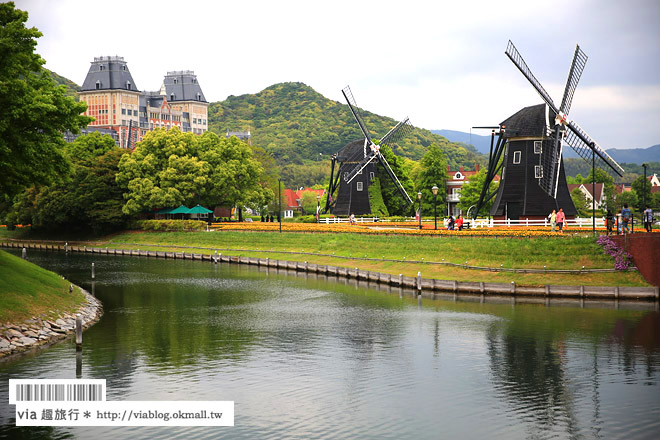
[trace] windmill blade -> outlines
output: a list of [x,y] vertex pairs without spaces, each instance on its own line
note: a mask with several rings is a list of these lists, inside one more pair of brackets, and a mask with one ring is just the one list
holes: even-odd
[[380,146],[397,143],[404,137],[414,129],[410,123],[409,118],[406,118],[400,122],[387,133],[380,141]]
[[570,109],[574,93],[586,64],[588,58],[584,52],[580,48],[577,44],[573,60],[569,73],[560,109],[560,111],[567,115]]
[[351,91],[349,86],[347,86],[341,91],[344,96],[355,119],[359,126],[365,137],[369,141],[369,145],[373,143],[360,114],[359,110]]
[[556,194],[558,185],[559,171],[561,160],[562,144],[560,140],[561,133],[559,133],[552,142],[552,146],[547,145],[551,142],[543,142],[542,151],[540,159],[541,164],[542,175],[539,181],[539,186],[551,197],[556,198]]
[[533,74],[511,41],[509,40],[505,53],[534,87],[549,107],[556,113],[560,112],[559,111],[547,92]]
[[623,168],[606,153],[578,124],[571,120],[568,124],[569,131],[565,142],[572,147],[582,158],[588,162],[591,161],[593,151],[599,159],[600,168],[605,168],[601,165],[606,165],[620,176],[622,176],[624,172]]
[[346,183],[350,183],[366,166],[376,158],[377,154],[371,154],[366,157],[359,163],[353,168],[348,173],[344,180]]
[[392,170],[384,156],[379,152],[374,156],[377,156],[380,162],[401,194],[410,206],[414,203],[403,187],[401,183]]

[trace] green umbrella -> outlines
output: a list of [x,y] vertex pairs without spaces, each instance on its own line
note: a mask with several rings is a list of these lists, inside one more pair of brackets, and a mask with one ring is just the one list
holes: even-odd
[[213,212],[213,211],[203,207],[198,204],[199,205],[197,205],[189,210],[188,213],[191,214],[208,214]]
[[177,208],[170,211],[169,214],[189,214],[190,212],[189,208],[188,208],[184,205],[182,205]]

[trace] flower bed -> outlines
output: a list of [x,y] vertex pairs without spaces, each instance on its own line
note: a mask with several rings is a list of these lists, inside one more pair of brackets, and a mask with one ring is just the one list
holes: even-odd
[[611,238],[605,235],[601,235],[597,240],[597,243],[603,247],[603,252],[611,256],[615,259],[615,269],[620,270],[625,270],[632,266],[632,256],[627,252],[616,244]]

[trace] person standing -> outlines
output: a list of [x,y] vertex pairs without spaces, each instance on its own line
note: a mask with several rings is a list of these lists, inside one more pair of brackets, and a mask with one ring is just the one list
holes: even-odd
[[551,232],[555,232],[555,228],[557,224],[557,215],[556,210],[553,210],[549,215],[548,217],[550,221],[551,225]]
[[562,208],[561,207],[559,211],[556,215],[556,223],[558,227],[559,231],[559,232],[563,234],[563,228],[565,220],[565,215]]
[[630,233],[629,225],[631,220],[632,214],[631,210],[629,209],[627,204],[624,204],[624,206],[621,211],[621,215],[623,222],[623,232],[626,233]]
[[459,231],[463,229],[463,227],[464,219],[461,217],[463,216],[459,214],[455,222],[455,226]]
[[350,222],[351,225],[355,225],[356,223],[354,212],[353,214],[352,212],[349,218]]
[[645,209],[643,214],[644,224],[645,228],[647,232],[652,232],[653,212],[650,207],[646,204]]

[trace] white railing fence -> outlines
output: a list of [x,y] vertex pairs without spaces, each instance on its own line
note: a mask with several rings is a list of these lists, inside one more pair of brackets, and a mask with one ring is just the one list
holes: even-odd
[[[491,217],[486,219],[465,219],[465,222],[470,224],[470,228],[482,228],[505,227],[519,226],[532,227],[550,227],[551,224],[548,218],[535,220],[529,219],[513,220],[509,219],[503,220],[493,220]],[[565,222],[565,226],[569,227],[592,228],[593,221],[591,217],[587,218],[582,218],[578,217],[573,219],[569,219]],[[333,217],[331,218],[324,218],[320,219],[319,223],[327,224],[346,223],[350,222],[349,218],[341,217]],[[386,219],[382,220],[377,217],[356,217],[356,223],[368,223],[379,222],[386,223],[390,221]],[[605,227],[605,220],[602,216],[595,219],[595,227]],[[412,217],[405,220],[399,220],[396,222],[417,223],[420,221]],[[438,219],[438,223],[447,227],[447,220]],[[434,219],[422,219],[422,223],[433,223]]]

